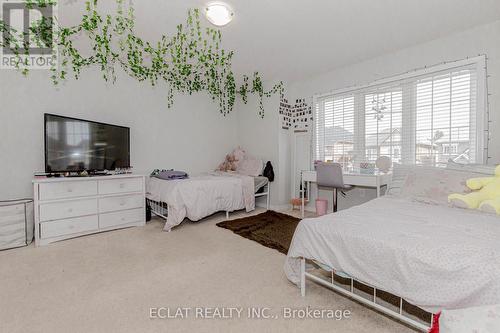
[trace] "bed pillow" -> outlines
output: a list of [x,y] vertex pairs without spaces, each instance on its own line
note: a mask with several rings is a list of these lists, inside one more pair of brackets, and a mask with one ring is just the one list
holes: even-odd
[[391,182],[390,183],[387,190],[386,194],[388,195],[399,196],[401,193],[401,189],[404,184],[406,180],[406,178],[412,166],[394,163]]
[[451,161],[449,161],[446,167],[447,169],[464,171],[467,172],[471,172],[476,173],[483,174],[487,176],[495,175],[495,171],[496,165],[472,164],[474,163],[466,164],[464,164]]
[[244,160],[246,156],[246,152],[240,147],[238,147],[233,150],[232,155],[233,156],[235,161],[236,167],[238,166],[240,162]]
[[245,175],[255,177],[261,175],[263,168],[263,161],[258,159],[250,158],[246,158],[239,162],[236,172],[242,175]]
[[412,166],[409,169],[403,184],[399,195],[400,197],[411,198],[426,203],[440,205],[448,205],[448,195],[451,193],[465,193],[470,192],[466,185],[466,181],[470,178],[483,176],[483,174],[465,171],[425,166]]

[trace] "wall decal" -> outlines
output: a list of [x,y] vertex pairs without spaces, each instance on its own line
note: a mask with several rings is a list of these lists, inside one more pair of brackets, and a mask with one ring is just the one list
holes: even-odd
[[309,131],[312,125],[313,118],[312,111],[312,107],[307,103],[305,98],[300,99],[296,99],[293,105],[284,97],[284,94],[281,94],[280,105],[279,111],[282,125],[282,129],[286,129],[287,130],[291,129],[297,132],[304,131]]
[[[77,80],[82,70],[92,67],[100,68],[103,79],[114,83],[116,79],[115,70],[120,68],[131,77],[141,81],[145,81],[154,86],[163,81],[167,87],[167,104],[170,108],[174,101],[174,92],[189,94],[206,90],[213,101],[217,103],[221,114],[226,115],[233,109],[237,95],[247,104],[248,94],[256,94],[259,99],[259,116],[264,117],[263,99],[277,93],[283,94],[283,86],[281,82],[264,91],[262,76],[256,71],[252,76],[243,75],[241,85],[237,84],[232,68],[233,51],[228,51],[222,48],[222,35],[220,30],[201,26],[199,9],[189,9],[186,22],[177,26],[177,32],[172,36],[162,35],[159,41],[150,42],[135,34],[134,30],[135,22],[134,9],[131,5],[124,5],[124,0],[116,0],[117,8],[114,14],[102,13],[99,9],[97,0],[87,0],[84,13],[79,24],[67,27],[59,24],[54,11],[50,10],[56,5],[54,0],[25,0],[24,11],[38,10],[42,14],[41,18],[25,25],[25,31],[18,31],[0,19],[0,33],[3,37],[0,44],[4,52],[9,52],[15,59],[15,67],[26,76],[34,66],[27,60],[33,58],[35,50],[44,49],[47,54],[52,55],[51,78],[55,85],[64,80],[71,74]],[[90,49],[81,50],[77,45],[89,43]],[[34,49],[32,40],[39,46]]]

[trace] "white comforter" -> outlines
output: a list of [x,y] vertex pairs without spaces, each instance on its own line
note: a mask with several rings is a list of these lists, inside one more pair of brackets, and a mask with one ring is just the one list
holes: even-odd
[[147,197],[152,200],[159,202],[164,202],[168,204],[168,215],[164,230],[169,231],[174,227],[181,223],[186,217],[193,221],[197,221],[218,211],[232,211],[244,209],[248,212],[255,209],[254,185],[254,181],[252,177],[232,173],[215,172],[198,176],[194,176],[184,180],[163,180],[155,178],[150,178],[147,184]]
[[427,204],[404,199],[384,197],[353,208],[317,218],[303,219],[296,229],[285,264],[285,271],[290,281],[298,285],[300,278],[300,257],[316,260],[386,291],[401,296],[411,303],[431,312],[443,309],[453,309],[492,304],[500,304],[500,217],[472,211]]

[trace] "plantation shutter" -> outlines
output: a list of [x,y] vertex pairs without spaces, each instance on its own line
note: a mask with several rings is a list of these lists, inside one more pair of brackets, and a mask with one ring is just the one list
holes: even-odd
[[354,104],[354,95],[346,96],[333,96],[318,100],[315,106],[315,139],[316,145],[315,159],[326,161],[337,162],[345,165],[352,161],[354,154]]
[[420,79],[416,83],[416,148],[415,161],[419,164],[442,166],[451,160],[461,163],[475,163],[477,159],[476,142],[476,105],[475,101],[477,83],[475,70],[466,68],[451,72],[443,73]]
[[450,161],[461,163],[484,163],[487,146],[486,104],[484,99],[486,95],[486,85],[481,83],[480,78],[485,79],[485,73],[479,62],[436,71],[428,70],[392,80],[388,80],[383,84],[373,84],[347,93],[326,95],[315,98],[314,155],[315,160],[338,162],[349,168],[357,168],[361,162],[374,163],[379,156],[389,156],[395,163],[445,166]]
[[401,86],[386,90],[370,93],[364,95],[365,107],[364,111],[365,117],[365,149],[364,160],[367,162],[375,162],[378,157],[383,156],[388,156],[392,158],[393,162],[401,163],[402,143],[402,134],[403,92]]

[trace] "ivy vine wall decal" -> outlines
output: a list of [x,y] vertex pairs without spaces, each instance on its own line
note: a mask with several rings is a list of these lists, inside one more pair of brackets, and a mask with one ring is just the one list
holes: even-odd
[[[0,19],[0,32],[3,36],[0,47],[9,47],[16,58],[15,67],[25,75],[29,73],[30,65],[26,59],[30,54],[30,45],[26,40],[35,40],[40,47],[49,47],[52,51],[52,65],[50,69],[52,81],[56,85],[71,75],[77,80],[83,70],[95,65],[100,69],[103,79],[114,83],[116,79],[115,71],[119,67],[126,73],[139,81],[147,81],[154,87],[163,81],[167,85],[167,106],[172,107],[175,92],[191,94],[205,90],[214,102],[218,103],[219,110],[225,117],[233,108],[238,94],[246,105],[249,94],[255,94],[259,99],[259,116],[264,117],[263,99],[278,93],[283,94],[283,82],[276,84],[269,90],[264,90],[262,78],[257,71],[250,77],[244,74],[241,84],[237,85],[232,66],[233,51],[227,51],[221,47],[222,37],[220,30],[209,27],[203,28],[200,22],[200,13],[198,9],[189,9],[185,23],[177,25],[177,32],[172,36],[163,35],[157,42],[146,41],[134,33],[135,18],[133,5],[124,5],[124,0],[116,0],[116,12],[110,15],[99,12],[97,0],[90,0],[85,3],[85,11],[78,25],[66,27],[59,24],[56,17],[44,17],[31,24],[28,31],[18,31]],[[26,0],[26,5],[30,8],[40,9],[55,5],[54,0]],[[92,48],[83,51],[75,46],[76,38],[87,38]]]

